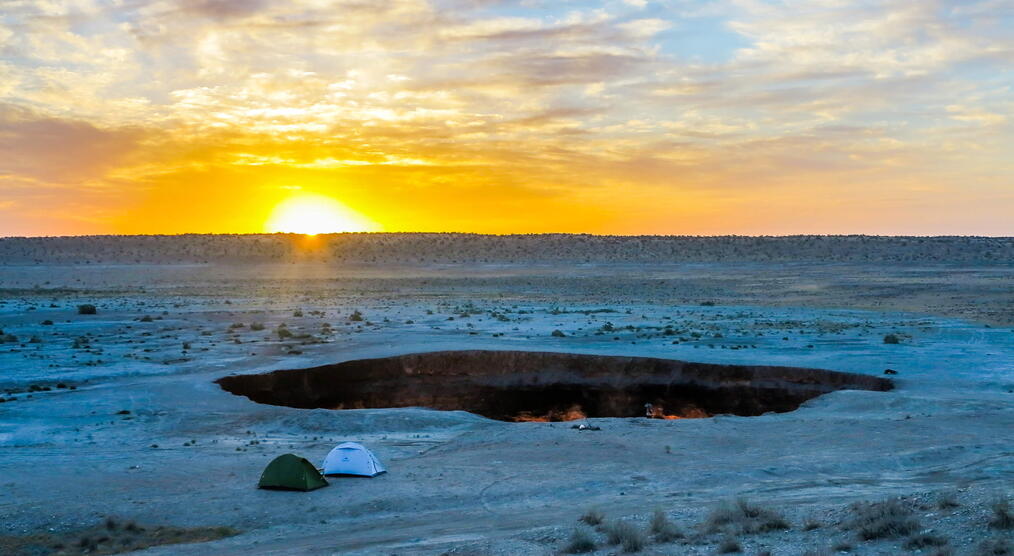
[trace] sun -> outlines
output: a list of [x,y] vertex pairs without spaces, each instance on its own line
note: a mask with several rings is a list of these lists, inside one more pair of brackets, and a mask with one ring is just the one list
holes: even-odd
[[302,194],[282,201],[274,208],[265,226],[267,231],[273,233],[279,232],[312,235],[327,233],[350,232],[365,232],[378,230],[379,226],[368,218],[330,197],[314,194]]

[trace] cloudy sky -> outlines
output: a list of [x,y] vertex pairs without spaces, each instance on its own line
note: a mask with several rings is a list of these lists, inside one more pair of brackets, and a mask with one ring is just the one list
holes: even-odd
[[108,233],[255,232],[264,230],[273,207],[303,193],[328,196],[388,231],[550,232],[714,234],[860,233],[1014,235],[1014,0],[753,1],[393,0],[3,0],[0,4],[0,236]]

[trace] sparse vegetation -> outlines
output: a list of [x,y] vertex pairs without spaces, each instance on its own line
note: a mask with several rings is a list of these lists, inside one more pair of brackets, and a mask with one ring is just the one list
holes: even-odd
[[900,339],[898,335],[892,334],[888,334],[883,337],[883,344],[900,344]]
[[585,527],[576,527],[573,532],[563,552],[575,554],[591,552],[597,547],[592,533]]
[[667,543],[678,539],[684,536],[678,527],[668,519],[668,517],[664,511],[660,509],[655,509],[649,525],[649,529],[658,542]]
[[[636,237],[561,235],[534,242],[530,236],[500,236],[448,233],[425,245],[428,234],[400,233],[319,236],[319,255],[328,261],[407,264],[420,263],[614,262],[619,263],[668,262],[724,262],[755,261],[784,262],[804,260],[869,263],[894,262],[993,262],[1014,260],[1014,244],[1007,238],[965,236],[932,238],[855,236],[797,236],[773,237],[727,236],[703,237],[679,236],[640,236]],[[0,260],[10,263],[74,264],[84,261],[114,263],[158,262],[163,263],[203,263],[213,259],[222,262],[287,262],[292,240],[285,234],[213,235],[198,234],[182,236],[148,237],[102,237],[0,238]]]
[[605,518],[604,512],[596,508],[590,508],[578,520],[589,525],[594,526],[602,524]]
[[990,508],[992,515],[988,523],[990,527],[997,529],[1005,530],[1014,529],[1014,512],[1011,507],[1009,499],[1005,497],[999,497],[991,504]]
[[645,533],[629,522],[624,520],[616,520],[604,526],[604,531],[606,535],[608,544],[622,546],[624,552],[636,552],[644,548],[648,542]]
[[845,528],[856,532],[859,538],[865,541],[909,535],[919,530],[919,523],[913,516],[912,510],[899,499],[891,499],[874,503],[862,502],[850,505],[854,518],[845,524]]
[[718,554],[725,554],[738,553],[742,551],[742,548],[738,540],[731,536],[727,536],[722,539],[718,545],[717,550]]
[[189,543],[206,542],[236,535],[240,532],[230,527],[198,527],[190,528],[167,526],[141,526],[131,521],[122,523],[113,518],[107,518],[97,525],[87,529],[63,532],[46,532],[23,536],[0,536],[0,554],[15,556],[40,556],[48,554],[57,554],[65,556],[94,555],[106,555],[137,551],[156,546]]
[[78,305],[77,310],[78,314],[83,315],[93,315],[97,314],[97,309],[95,305],[89,304],[81,304],[83,305]]
[[789,529],[790,525],[780,514],[772,510],[751,504],[744,499],[738,499],[733,502],[722,503],[711,512],[704,524],[705,530],[710,533],[725,532],[737,532],[747,534],[754,534],[772,531]]
[[926,533],[921,533],[908,538],[902,546],[907,550],[919,550],[927,548],[940,547],[947,545],[950,542],[946,538],[939,536]]
[[551,336],[556,337],[564,337],[567,335],[560,330],[556,329],[552,331]]
[[360,322],[364,320],[364,316],[363,315],[359,310],[355,310],[349,317],[348,320],[354,322]]
[[1004,537],[994,537],[982,541],[976,548],[976,556],[1009,556],[1014,555],[1014,545],[1012,545],[1010,540]]
[[958,499],[958,492],[954,490],[947,490],[938,494],[936,506],[942,510],[952,509],[960,506]]

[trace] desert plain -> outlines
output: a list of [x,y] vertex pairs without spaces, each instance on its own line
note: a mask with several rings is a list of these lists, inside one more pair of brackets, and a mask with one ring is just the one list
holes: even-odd
[[[583,236],[494,237],[445,234],[354,234],[347,236],[212,236],[0,239],[0,549],[16,554],[140,553],[145,554],[554,554],[587,549],[593,554],[1014,554],[1010,501],[1014,491],[1014,244],[1011,238],[591,238]],[[216,379],[407,354],[459,350],[533,351],[673,359],[700,363],[804,367],[891,379],[890,391],[840,390],[812,398],[793,411],[651,420],[640,414],[559,421],[506,422],[467,411],[406,407],[333,410],[263,404],[222,389]],[[358,441],[373,450],[389,470],[376,478],[333,478],[329,487],[305,493],[257,489],[258,476],[272,458],[291,451],[317,464],[339,441]]]

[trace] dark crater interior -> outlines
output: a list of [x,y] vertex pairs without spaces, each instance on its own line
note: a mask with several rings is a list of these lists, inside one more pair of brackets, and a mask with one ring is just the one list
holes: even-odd
[[301,408],[353,409],[419,406],[442,410],[463,410],[503,421],[563,421],[589,417],[629,417],[650,415],[657,418],[687,418],[726,414],[754,416],[769,412],[792,411],[807,400],[835,390],[852,389],[887,391],[893,387],[891,380],[879,377],[816,369],[772,366],[707,364],[655,358],[517,351],[443,351],[350,361],[306,369],[276,371],[262,374],[227,376],[216,381],[223,389],[261,403]]

